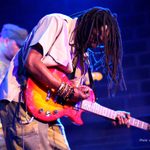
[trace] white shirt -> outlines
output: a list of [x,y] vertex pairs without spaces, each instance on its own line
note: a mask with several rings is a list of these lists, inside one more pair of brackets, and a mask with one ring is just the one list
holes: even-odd
[[[41,60],[45,65],[49,67],[54,66],[61,66],[64,71],[70,74],[73,70],[72,64],[72,60],[74,56],[74,53],[69,44],[71,38],[71,34],[73,31],[75,27],[76,21],[78,19],[73,19],[67,16],[60,14],[49,14],[51,15],[47,15],[41,19],[35,27],[34,30],[35,31],[34,36],[30,44],[30,46],[37,44],[35,43],[39,43],[42,45],[43,49],[43,56]],[[7,74],[1,84],[0,89],[0,99],[6,99],[10,101],[14,101],[18,102],[20,90],[20,86],[21,86],[18,81],[17,71],[18,67],[18,53],[12,60]]]

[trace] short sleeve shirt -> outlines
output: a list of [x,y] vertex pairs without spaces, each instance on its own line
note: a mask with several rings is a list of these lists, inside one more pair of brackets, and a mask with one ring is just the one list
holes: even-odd
[[[60,14],[50,14],[42,18],[34,28],[34,35],[31,41],[30,46],[40,43],[43,48],[43,56],[41,60],[47,67],[55,66],[59,66],[67,73],[71,73],[73,70],[72,64],[72,60],[74,56],[74,53],[69,43],[71,38],[72,33],[75,27],[76,21],[76,19],[73,19],[67,16]],[[7,74],[4,79],[1,85],[0,86],[0,99],[6,99],[10,101],[15,101],[17,102],[19,98],[20,89],[21,85],[19,84],[18,79],[17,73],[19,64],[18,59],[19,54],[17,54],[12,60]]]

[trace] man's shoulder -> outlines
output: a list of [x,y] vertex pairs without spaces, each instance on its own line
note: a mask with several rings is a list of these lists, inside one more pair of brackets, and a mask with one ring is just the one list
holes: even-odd
[[49,19],[47,20],[54,18],[59,21],[60,19],[60,21],[64,20],[67,21],[72,20],[72,18],[66,15],[59,13],[51,13],[53,14],[48,14],[43,17],[43,19]]

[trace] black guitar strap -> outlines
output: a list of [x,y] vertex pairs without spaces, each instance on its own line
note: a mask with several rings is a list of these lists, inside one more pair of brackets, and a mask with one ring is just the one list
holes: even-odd
[[75,74],[77,66],[78,59],[78,55],[76,55],[73,60],[72,65],[73,63],[73,72],[69,75],[69,79],[74,79],[75,78]]
[[94,86],[94,83],[91,70],[90,65],[88,68],[88,75],[90,83],[90,88],[92,88],[93,90]]
[[[76,55],[73,60],[73,72],[69,75],[70,79],[74,79],[75,78],[75,74],[77,66],[78,59],[78,55]],[[88,65],[88,75],[90,83],[90,88],[94,89],[94,84],[91,70],[90,65]]]

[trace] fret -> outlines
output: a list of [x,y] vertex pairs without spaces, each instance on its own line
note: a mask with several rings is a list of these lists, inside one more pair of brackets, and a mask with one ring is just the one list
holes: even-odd
[[143,121],[141,126],[144,130],[145,128],[145,123]]
[[144,123],[143,128],[143,129],[148,130],[148,123]]
[[129,120],[130,125],[137,127],[138,126],[138,122],[137,119],[133,118],[130,118],[130,122]]
[[133,118],[130,118],[130,122],[129,120],[130,125],[140,128],[146,130],[148,130],[148,123],[146,123],[137,119]]
[[108,111],[105,107],[105,115],[108,116]]
[[139,122],[138,126],[143,127],[141,126],[142,122],[142,121],[139,120]]
[[138,127],[138,122],[139,124],[138,120],[134,119],[134,121],[133,122],[136,127]]
[[103,106],[102,111],[102,115],[105,116],[106,116],[106,110]]
[[97,108],[95,104],[97,103],[93,103],[91,106],[92,108],[92,112],[96,113],[96,108]]
[[94,105],[94,111],[96,114],[100,114],[101,108],[99,106],[99,104],[98,106],[95,102],[93,105]]
[[143,125],[142,129],[148,130],[148,123],[144,123],[143,121]]
[[109,114],[108,112],[109,119],[110,118],[114,119],[112,117],[113,111],[112,110],[108,110]]
[[86,101],[82,101],[82,103],[81,108],[85,110],[87,110],[94,113],[102,116],[107,117],[111,119],[115,119],[116,117],[116,112],[115,111],[102,106],[97,103],[95,103],[88,101],[84,100]]
[[139,121],[139,126],[137,127],[142,128],[144,127],[144,122],[143,121]]
[[101,110],[100,106],[98,105],[96,104],[98,103],[94,103],[95,108],[95,112],[99,113]]
[[117,113],[115,111],[111,113],[111,117],[114,121],[117,115]]
[[[90,112],[92,112],[99,115],[115,120],[116,116],[117,116],[117,112],[113,110],[100,105],[101,104],[96,103],[96,102],[94,103],[90,101],[86,100],[83,100],[80,107],[82,108],[80,109],[86,110]],[[133,126],[146,130],[149,130],[150,126],[149,128],[149,124],[139,120],[135,118],[133,118],[131,117],[129,121],[129,123],[132,127]]]
[[87,109],[85,110],[90,110],[90,108],[89,104],[85,101],[83,101],[82,104],[83,108]]

